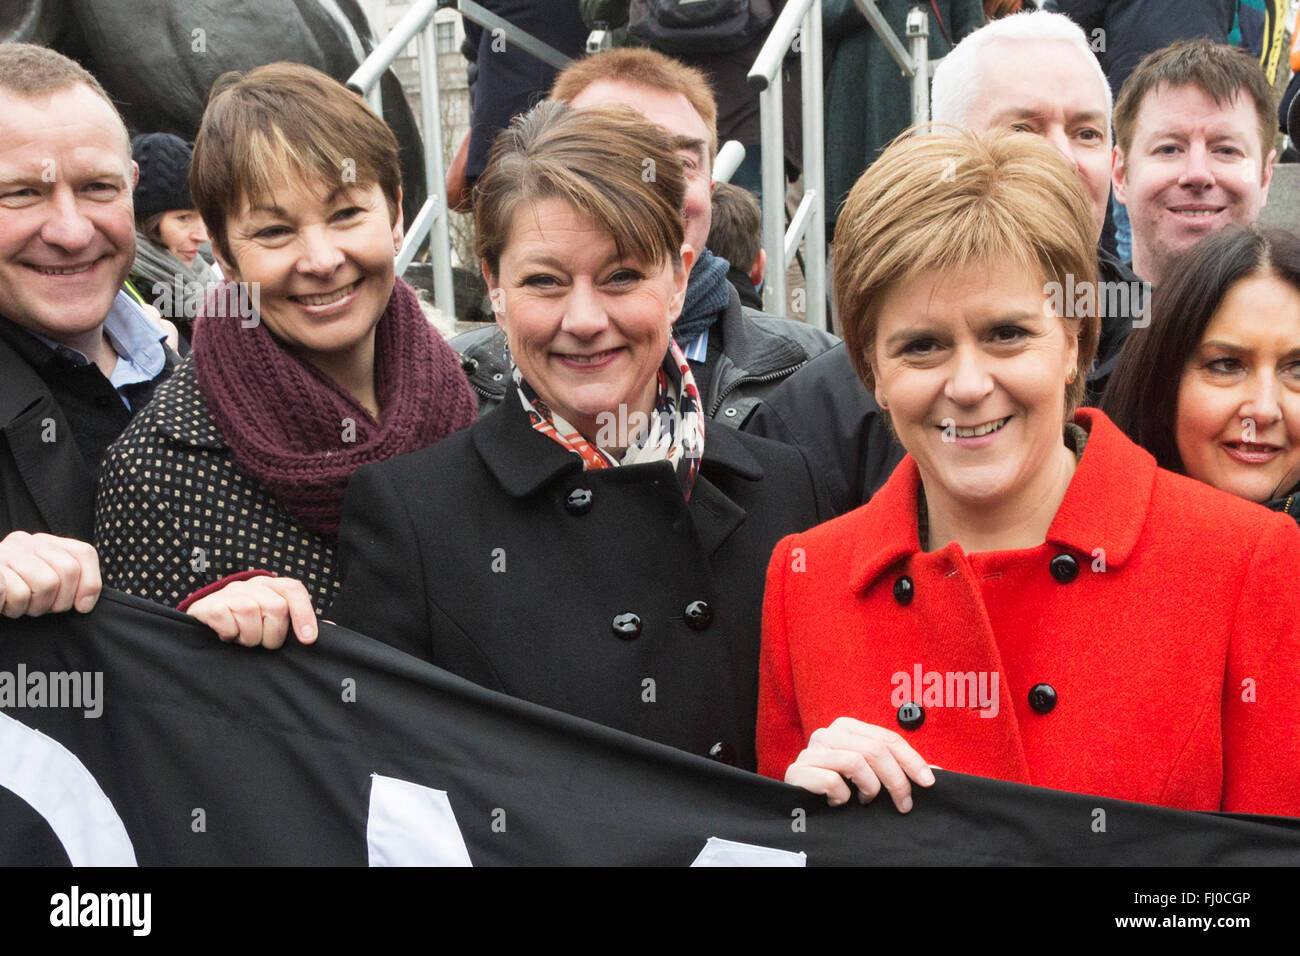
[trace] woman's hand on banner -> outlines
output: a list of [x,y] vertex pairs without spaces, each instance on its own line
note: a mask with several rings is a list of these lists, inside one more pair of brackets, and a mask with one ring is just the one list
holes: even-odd
[[808,746],[787,769],[784,782],[826,795],[830,804],[836,806],[846,803],[851,795],[849,781],[857,787],[860,803],[870,802],[883,789],[888,791],[897,809],[906,814],[912,807],[911,782],[926,787],[933,785],[935,778],[925,760],[897,732],[851,718],[842,717],[811,735]]
[[283,645],[291,628],[300,643],[309,644],[316,640],[319,628],[310,597],[304,585],[293,578],[262,576],[233,582],[191,604],[185,612],[208,626],[225,642],[233,641],[244,646],[276,649]]

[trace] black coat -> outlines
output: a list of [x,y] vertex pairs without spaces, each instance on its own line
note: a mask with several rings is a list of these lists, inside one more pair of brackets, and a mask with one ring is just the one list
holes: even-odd
[[32,367],[7,343],[0,339],[0,539],[13,530],[50,533],[89,541],[93,525],[94,487],[90,470],[73,440],[42,441],[43,436],[52,433],[46,424],[52,422],[53,436],[70,436],[70,425],[49,388]]
[[836,517],[864,504],[885,483],[905,452],[891,434],[887,422],[873,395],[867,391],[851,365],[845,344],[841,343],[809,362],[768,396],[743,426],[743,431],[794,446],[802,452],[813,467],[818,495],[824,509]]
[[[76,439],[68,417],[48,383],[12,343],[0,336],[0,539],[15,530],[41,532],[89,541],[93,533],[95,484],[98,460],[92,468]],[[140,408],[155,384],[167,378],[178,358],[169,348],[165,348],[166,366],[153,382],[135,386],[135,408]],[[106,409],[99,424],[99,434],[122,427],[132,414],[123,408]],[[106,402],[113,389],[103,381],[104,397],[97,400]]]
[[1178,40],[1205,37],[1217,43],[1227,43],[1239,4],[1237,0],[1044,0],[1043,9],[1066,14],[1083,29],[1095,51],[1115,96],[1143,57]]
[[343,583],[332,617],[340,624],[379,639],[489,688],[702,755],[715,749],[748,770],[753,767],[762,599],[766,564],[779,538],[818,522],[809,468],[797,451],[716,425],[707,429],[704,458],[688,505],[667,462],[583,472],[579,458],[532,428],[516,400],[484,416],[475,426],[425,450],[359,469],[349,486],[340,535],[339,559]]

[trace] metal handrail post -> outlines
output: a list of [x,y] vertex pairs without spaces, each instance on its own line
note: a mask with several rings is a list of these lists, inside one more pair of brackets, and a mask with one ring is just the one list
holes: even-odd
[[822,21],[821,0],[814,0],[804,19],[801,48],[802,116],[803,144],[802,148],[804,195],[812,200],[810,216],[807,221],[805,267],[805,300],[808,324],[831,331],[830,318],[826,306],[827,274],[826,270],[825,181],[824,155]]
[[455,307],[447,208],[437,54],[434,23],[431,19],[420,35],[418,47],[422,122],[427,195],[438,202],[430,235],[430,255],[433,267],[434,297],[437,308],[446,316],[455,317]]
[[436,13],[439,0],[418,0],[400,20],[349,78],[346,85],[363,95],[369,94],[372,88],[377,88],[379,79],[415,36]]
[[928,54],[929,17],[928,12],[921,8],[915,6],[910,9],[905,24],[905,32],[910,41],[912,61],[915,67],[911,81],[912,125],[921,125],[928,124],[930,119],[930,95],[929,80],[930,66]]
[[905,76],[913,76],[916,71],[916,66],[908,52],[896,35],[884,15],[879,11],[876,0],[854,0],[854,3],[884,44],[899,66]]
[[762,225],[763,245],[769,266],[763,289],[764,309],[782,315],[787,306],[784,256],[785,216],[784,147],[782,108],[782,68],[785,55],[815,0],[791,0],[784,7],[774,23],[747,76],[748,85],[760,91],[760,136],[763,221]]
[[763,287],[763,304],[766,311],[776,314],[783,314],[786,303],[786,269],[784,253],[785,211],[784,162],[782,110],[782,83],[779,78],[760,93],[760,119],[763,246],[767,252],[768,271]]

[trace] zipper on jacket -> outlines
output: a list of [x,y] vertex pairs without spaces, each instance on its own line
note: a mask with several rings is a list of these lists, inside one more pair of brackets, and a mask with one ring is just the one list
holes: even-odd
[[754,376],[743,376],[730,383],[719,395],[708,414],[709,419],[714,417],[722,405],[727,396],[743,384],[762,384],[785,377],[807,364],[807,358],[797,364],[786,368],[762,375]]
[[473,390],[485,398],[492,400],[504,400],[505,393],[497,394],[488,391],[484,388],[480,386],[471,379],[466,379]]

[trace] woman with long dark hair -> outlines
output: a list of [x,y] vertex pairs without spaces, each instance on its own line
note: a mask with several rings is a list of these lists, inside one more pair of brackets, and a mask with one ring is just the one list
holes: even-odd
[[1160,466],[1300,519],[1297,488],[1300,483],[1300,238],[1283,231],[1232,227],[1203,240],[1181,259],[1154,297],[1149,327],[1133,331],[1102,406],[1118,426],[1155,457]]

